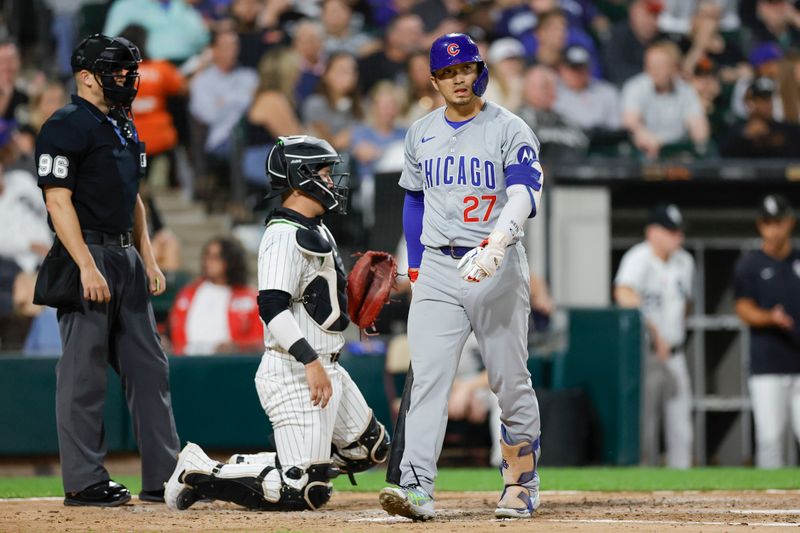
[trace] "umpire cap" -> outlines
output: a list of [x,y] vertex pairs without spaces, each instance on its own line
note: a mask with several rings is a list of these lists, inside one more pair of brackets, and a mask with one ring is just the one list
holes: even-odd
[[489,76],[488,68],[482,58],[477,45],[470,36],[462,33],[451,33],[438,37],[431,46],[430,55],[430,73],[434,74],[444,68],[470,62],[477,63],[479,72],[478,77],[471,88],[477,96],[481,96],[487,88]]

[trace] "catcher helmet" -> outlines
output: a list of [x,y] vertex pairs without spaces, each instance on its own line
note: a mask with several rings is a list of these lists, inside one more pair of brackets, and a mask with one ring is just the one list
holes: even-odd
[[[102,86],[105,98],[110,107],[118,107],[129,108],[138,91],[139,76],[138,65],[141,61],[141,55],[137,45],[122,37],[110,37],[100,34],[94,34],[81,42],[74,51],[71,57],[71,66],[74,73],[84,70],[91,72]],[[118,76],[122,70],[126,71],[124,82],[120,85],[115,81],[115,72]]]
[[[309,135],[298,135],[296,136],[280,137],[267,158],[266,171],[271,187],[270,197],[280,194],[289,189],[297,190],[315,199],[328,211],[346,214],[348,193],[347,180],[350,174],[343,172],[335,172],[335,166],[342,163],[340,156],[327,141]],[[332,167],[328,180],[319,174],[319,170],[324,167]]]
[[432,74],[446,67],[473,62],[477,63],[479,74],[472,87],[473,92],[478,96],[482,96],[487,87],[489,78],[488,68],[481,57],[477,45],[468,35],[461,33],[450,33],[437,38],[431,46],[430,55],[430,70]]

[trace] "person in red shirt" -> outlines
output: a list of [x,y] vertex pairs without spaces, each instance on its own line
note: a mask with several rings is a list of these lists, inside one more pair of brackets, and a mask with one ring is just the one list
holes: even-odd
[[247,284],[246,256],[243,247],[233,238],[219,237],[213,239],[206,244],[203,251],[201,276],[180,291],[170,311],[169,318],[170,334],[174,355],[209,355],[221,353],[253,353],[263,351],[263,326],[259,314],[256,290]]

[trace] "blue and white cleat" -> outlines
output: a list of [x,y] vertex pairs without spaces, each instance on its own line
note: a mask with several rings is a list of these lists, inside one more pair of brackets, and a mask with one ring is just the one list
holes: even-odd
[[429,520],[435,517],[434,500],[425,490],[418,486],[414,485],[405,487],[389,487],[382,489],[379,496],[381,507],[391,515],[399,515],[417,521],[424,521]]

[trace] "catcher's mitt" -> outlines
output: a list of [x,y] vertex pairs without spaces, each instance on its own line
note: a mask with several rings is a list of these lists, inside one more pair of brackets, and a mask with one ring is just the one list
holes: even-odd
[[396,261],[392,255],[385,252],[367,251],[358,260],[349,274],[347,283],[348,313],[352,321],[361,329],[365,329],[373,325],[375,320],[383,307],[390,300],[390,291],[394,284],[397,271]]

